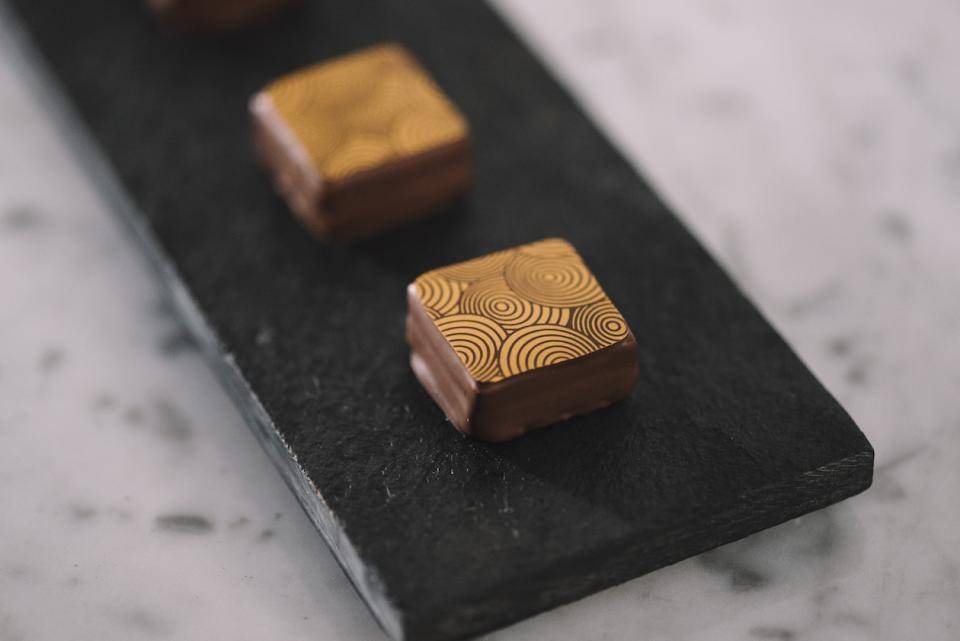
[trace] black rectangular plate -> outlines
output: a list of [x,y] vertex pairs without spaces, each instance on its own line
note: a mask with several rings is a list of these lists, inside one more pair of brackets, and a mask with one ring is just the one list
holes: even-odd
[[[163,35],[135,1],[14,0],[24,23],[136,205],[133,220],[224,381],[362,596],[392,636],[421,639],[456,639],[496,628],[840,500],[870,486],[874,453],[862,433],[722,271],[489,7],[473,1],[388,0],[314,3],[256,31],[214,40]],[[464,439],[450,426],[410,373],[403,331],[406,284],[424,270],[546,236],[564,236],[576,245],[631,325],[639,341],[641,381],[627,401],[507,444],[491,445]],[[475,136],[477,181],[472,194],[444,215],[349,249],[317,244],[302,231],[273,192],[250,152],[247,98],[278,74],[380,40],[401,41],[413,50],[468,116]]]

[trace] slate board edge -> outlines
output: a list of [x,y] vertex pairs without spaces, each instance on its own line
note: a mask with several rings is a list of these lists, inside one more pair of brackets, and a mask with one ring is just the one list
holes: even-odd
[[41,102],[86,174],[96,186],[96,193],[122,223],[122,228],[149,256],[144,262],[152,271],[228,395],[311,521],[320,532],[335,558],[354,587],[388,635],[399,640],[404,638],[401,614],[386,598],[374,571],[365,566],[329,509],[274,426],[266,411],[229,354],[222,347],[220,341],[151,230],[149,221],[142,215],[120,182],[109,159],[96,141],[62,89],[35,42],[5,0],[0,0],[0,16],[11,39],[6,46],[30,73],[21,74],[35,96],[42,98]]
[[[414,639],[467,639],[508,626],[698,555],[827,507],[865,491],[873,484],[874,449],[868,443],[865,449],[815,469],[802,472],[798,476],[755,488],[741,501],[718,511],[710,521],[699,519],[692,523],[681,523],[672,531],[663,533],[656,541],[634,538],[625,539],[615,551],[605,550],[605,567],[598,563],[599,559],[587,549],[565,565],[592,564],[598,578],[591,583],[580,585],[565,595],[553,594],[548,606],[528,598],[512,602],[529,604],[524,613],[516,613],[494,625],[489,624],[491,617],[480,614],[471,634],[466,635],[455,632],[464,628],[463,615],[479,604],[462,604],[425,622],[412,622]],[[747,496],[755,494],[783,497],[783,502],[766,502],[762,509],[754,509]],[[795,501],[797,489],[809,493],[805,500]],[[510,594],[510,586],[499,586],[504,593]],[[776,516],[773,523],[763,517]]]
[[[11,42],[7,46],[34,74],[22,74],[36,96],[43,97],[44,108],[52,115],[57,128],[97,187],[96,191],[148,255],[146,263],[151,267],[216,375],[315,527],[319,530],[343,570],[380,625],[394,639],[418,638],[461,639],[497,629],[703,552],[772,526],[758,517],[776,512],[779,524],[867,490],[872,481],[873,450],[864,437],[866,449],[812,471],[802,472],[798,482],[783,482],[757,488],[750,493],[767,494],[774,485],[809,488],[810,500],[792,503],[789,508],[773,503],[729,523],[727,528],[715,532],[709,544],[682,545],[668,553],[669,546],[650,545],[649,541],[627,540],[617,552],[607,554],[605,561],[619,569],[563,594],[554,594],[543,603],[531,602],[525,613],[515,612],[506,618],[481,614],[464,635],[464,616],[471,608],[471,604],[442,613],[427,621],[408,621],[389,600],[374,568],[365,566],[332,513],[274,427],[270,417],[199,308],[173,264],[162,249],[147,220],[127,194],[110,162],[65,94],[38,47],[5,0],[0,0],[0,15],[5,21]],[[716,524],[699,522],[699,527],[682,527],[661,537],[664,542],[682,540]],[[834,491],[817,496],[818,474],[828,478],[836,471],[848,472],[833,479]],[[716,521],[743,510],[735,505],[716,513]],[[842,480],[857,479],[857,486],[844,487]],[[736,527],[756,520],[746,533]],[[608,144],[618,147],[604,135],[598,132]],[[589,558],[589,550],[579,556]],[[638,559],[626,564],[625,558]],[[445,619],[453,623],[448,629]]]

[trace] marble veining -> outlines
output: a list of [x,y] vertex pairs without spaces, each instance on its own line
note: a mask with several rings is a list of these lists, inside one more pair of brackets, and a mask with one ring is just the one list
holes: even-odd
[[[960,237],[960,86],[954,81],[960,58],[960,11],[951,0],[809,3],[703,0],[688,3],[554,0],[497,0],[497,5],[546,59],[620,148],[649,178],[857,420],[877,449],[876,484],[865,494],[489,635],[489,639],[903,639],[948,640],[960,636]],[[36,85],[0,21],[0,476],[0,640],[84,638],[385,639],[201,359],[139,255],[41,103]],[[256,340],[269,346],[272,330],[265,327]]]

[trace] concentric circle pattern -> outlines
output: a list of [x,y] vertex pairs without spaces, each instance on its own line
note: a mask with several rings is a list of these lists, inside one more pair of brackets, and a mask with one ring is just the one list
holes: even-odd
[[604,294],[593,276],[582,262],[573,256],[539,256],[518,252],[507,265],[504,276],[510,288],[529,300],[542,304],[552,306],[575,307],[592,303],[604,298]]
[[533,256],[548,258],[555,258],[577,256],[575,249],[565,240],[558,238],[548,238],[535,243],[520,247],[517,251],[522,254]]
[[440,270],[444,278],[461,281],[471,282],[493,276],[502,276],[504,268],[507,262],[515,253],[510,250],[496,252],[463,262],[448,266]]
[[435,321],[442,334],[471,374],[476,380],[496,380],[503,377],[499,369],[497,359],[502,344],[506,337],[506,332],[495,322],[482,316],[466,314],[454,314]]
[[442,316],[458,311],[460,294],[463,287],[462,283],[445,278],[439,272],[430,272],[418,278],[415,282],[418,298],[424,306]]
[[556,325],[534,325],[519,330],[510,335],[503,344],[499,354],[500,371],[507,377],[581,357],[597,351],[598,347],[589,337],[567,327]]
[[266,91],[276,110],[303,146],[320,175],[327,180],[339,180],[370,169],[390,160],[412,156],[465,139],[467,132],[466,122],[441,91],[411,56],[397,45],[382,45],[319,64],[288,75],[271,84]]
[[626,337],[629,330],[624,319],[613,305],[607,299],[576,309],[573,313],[571,326],[578,331],[606,343],[616,342]]
[[523,298],[510,289],[505,280],[499,275],[474,282],[463,291],[460,300],[460,310],[465,313],[482,315],[495,321],[509,332],[529,325],[540,324],[566,324],[570,317],[570,310],[566,308],[543,306]]
[[417,296],[438,329],[476,380],[480,382],[494,382],[508,377],[582,357],[623,340],[630,333],[626,321],[608,298],[573,247],[562,239],[549,239],[427,272],[415,280]]
[[432,111],[416,111],[400,115],[396,118],[390,131],[390,139],[395,149],[399,154],[411,156],[431,148],[436,148],[455,140],[462,136],[463,130],[457,123],[445,117],[445,112],[434,110]]
[[375,166],[390,157],[392,150],[389,144],[378,137],[367,135],[352,138],[339,148],[337,154],[327,160],[325,176],[331,180],[343,178],[349,175],[358,173]]

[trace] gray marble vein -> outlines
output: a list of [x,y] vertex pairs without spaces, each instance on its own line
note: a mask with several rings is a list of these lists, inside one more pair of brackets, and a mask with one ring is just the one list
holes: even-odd
[[[857,420],[878,451],[875,486],[863,495],[492,634],[489,639],[902,639],[949,640],[960,636],[960,85],[960,5],[946,0],[814,3],[712,0],[638,3],[621,0],[498,0],[497,5],[544,57],[628,158],[649,178]],[[0,639],[384,639],[317,535],[201,360],[146,265],[54,124],[13,45],[0,29]]]

